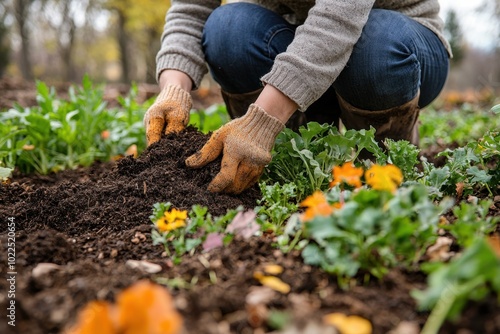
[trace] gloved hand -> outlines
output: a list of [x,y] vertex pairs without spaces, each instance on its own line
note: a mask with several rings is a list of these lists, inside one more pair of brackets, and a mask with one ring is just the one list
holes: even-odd
[[173,85],[166,85],[158,96],[155,102],[147,111],[143,120],[146,131],[147,143],[148,146],[160,140],[162,132],[165,131],[165,134],[182,131],[185,128],[189,121],[190,110],[192,106],[192,100],[190,94],[179,86]]
[[271,161],[271,151],[277,135],[283,130],[284,126],[279,120],[268,114],[259,106],[252,103],[245,115],[226,124],[214,133],[202,149],[186,159],[186,166],[193,168],[202,167],[214,160],[223,152],[223,157],[220,171],[208,186],[208,190],[212,192],[221,192],[237,194],[248,188],[257,182],[263,172],[265,165]]

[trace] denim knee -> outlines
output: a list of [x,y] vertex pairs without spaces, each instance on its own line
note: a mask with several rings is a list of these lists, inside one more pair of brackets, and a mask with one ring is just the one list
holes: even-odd
[[334,84],[336,91],[346,100],[358,108],[369,110],[382,110],[404,104],[414,98],[421,87],[420,105],[424,106],[431,102],[439,93],[443,86],[448,72],[448,56],[444,47],[434,33],[414,20],[400,13],[388,10],[374,9],[371,13],[360,38],[356,44],[347,65]]
[[270,70],[277,54],[284,51],[293,39],[295,27],[291,26],[279,15],[258,5],[247,3],[234,3],[221,6],[214,10],[207,20],[203,31],[202,44],[205,59],[214,78],[227,93],[246,93],[261,88],[260,78]]

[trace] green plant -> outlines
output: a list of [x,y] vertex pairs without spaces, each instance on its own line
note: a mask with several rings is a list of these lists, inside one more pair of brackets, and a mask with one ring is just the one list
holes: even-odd
[[453,150],[448,149],[438,154],[438,156],[444,156],[446,160],[445,166],[440,168],[435,168],[435,166],[424,161],[423,162],[424,173],[418,181],[434,189],[432,192],[438,196],[445,194],[453,195],[457,193],[457,185],[460,184],[463,191],[463,195],[470,195],[476,189],[480,187],[485,187],[491,196],[493,196],[492,188],[495,189],[500,181],[500,168],[498,163],[500,154],[500,133],[489,131],[477,140],[469,142],[465,147],[460,147]]
[[311,264],[320,266],[329,273],[336,274],[341,286],[346,287],[348,280],[360,271],[368,273],[381,279],[393,266],[415,266],[427,247],[434,243],[437,237],[436,233],[440,214],[451,205],[447,200],[436,206],[429,198],[426,188],[421,185],[413,185],[401,188],[394,194],[389,192],[372,189],[362,189],[354,193],[342,193],[338,187],[332,189],[328,195],[329,200],[339,201],[341,199],[346,202],[342,207],[325,216],[317,215],[312,220],[305,223],[305,234],[311,241],[305,248],[302,253],[305,262]]
[[13,169],[10,168],[0,167],[0,181],[4,181],[8,179],[11,176]]
[[382,161],[382,163],[387,163],[396,165],[397,167],[401,169],[405,181],[414,181],[422,177],[422,173],[418,171],[416,166],[419,160],[418,158],[420,150],[414,145],[405,140],[395,141],[387,138],[384,142],[385,148],[386,146],[388,156],[387,161]]
[[269,185],[264,182],[259,183],[262,195],[262,198],[256,202],[260,205],[254,209],[260,215],[265,215],[261,219],[266,220],[267,226],[275,231],[280,230],[284,223],[293,213],[297,211],[299,206],[296,201],[296,185],[293,183],[289,183],[281,185],[277,182],[271,185]]
[[494,231],[496,225],[500,219],[498,217],[488,216],[489,209],[492,203],[490,200],[482,200],[477,203],[461,203],[452,209],[456,219],[453,223],[441,226],[455,237],[457,244],[462,247],[469,247],[479,237],[483,237]]
[[484,133],[492,129],[498,129],[500,126],[500,119],[497,117],[492,117],[492,115],[498,107],[494,107],[490,110],[479,108],[469,104],[464,104],[459,109],[455,109],[451,111],[437,110],[430,108],[426,108],[425,112],[422,112],[419,117],[421,124],[419,128],[420,136],[420,147],[425,148],[433,145],[448,146],[452,144],[463,146],[472,140],[476,140],[482,137]]
[[468,300],[480,300],[486,297],[489,292],[500,293],[500,259],[484,238],[476,238],[472,244],[458,257],[454,259],[449,263],[441,263],[426,267],[432,271],[428,277],[428,286],[426,290],[412,290],[412,296],[416,299],[421,310],[432,310],[424,327],[420,333],[425,334],[437,334],[445,319],[455,319],[461,312]]
[[96,160],[108,160],[118,155],[124,155],[128,147],[134,143],[140,151],[145,147],[145,135],[142,123],[143,107],[133,101],[137,92],[137,87],[133,86],[128,97],[119,98],[122,109],[108,109],[103,97],[103,89],[94,86],[88,76],[85,76],[80,87],[73,86],[68,89],[68,100],[58,99],[54,88],[50,88],[43,82],[37,81],[37,106],[30,108],[23,108],[18,106],[0,114],[0,133],[3,137],[0,141],[0,162],[11,169],[15,167],[22,173],[36,172],[42,174],[79,166],[88,166]]
[[292,182],[296,185],[297,201],[301,201],[317,189],[326,190],[331,179],[331,171],[333,166],[342,164],[346,161],[355,160],[363,149],[372,153],[379,159],[387,159],[375,141],[374,136],[375,129],[355,131],[351,129],[342,135],[336,127],[325,124],[321,125],[315,122],[311,122],[299,128],[299,134],[287,128],[277,137],[272,160],[266,169],[264,179],[283,184]]
[[500,104],[493,106],[491,109],[492,112],[496,114],[499,114],[500,112]]
[[155,203],[153,207],[153,212],[150,219],[153,224],[152,234],[153,244],[162,244],[168,256],[170,256],[175,264],[179,264],[183,255],[187,253],[193,255],[198,246],[202,245],[205,251],[230,243],[235,235],[240,235],[247,239],[261,228],[257,222],[256,215],[254,211],[243,212],[242,206],[228,211],[225,215],[214,217],[208,212],[208,208],[198,205],[193,205],[191,211],[174,209],[170,202]]
[[216,104],[211,106],[205,110],[191,110],[190,120],[189,124],[194,126],[199,129],[199,131],[203,133],[207,133],[218,129],[224,124],[228,122],[230,118],[227,112],[226,108],[224,104]]

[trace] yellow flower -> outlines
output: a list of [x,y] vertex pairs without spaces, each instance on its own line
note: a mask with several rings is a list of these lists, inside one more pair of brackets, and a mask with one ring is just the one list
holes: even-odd
[[379,190],[386,190],[394,192],[401,183],[403,179],[402,171],[397,167],[393,165],[379,166],[381,165],[374,165],[365,172],[365,177],[366,183],[374,189]]
[[161,218],[157,220],[156,225],[159,231],[163,232],[170,231],[186,226],[185,222],[187,218],[187,210],[178,210],[174,208],[174,209],[165,212]]
[[301,219],[304,222],[312,220],[316,216],[329,216],[335,209],[340,207],[341,205],[340,203],[336,203],[331,206],[326,199],[325,195],[320,191],[316,191],[311,195],[309,196],[301,202],[301,206],[306,208],[305,212],[302,214]]
[[332,171],[333,179],[330,183],[330,187],[343,183],[353,186],[357,188],[361,187],[361,181],[360,179],[363,174],[363,169],[355,167],[351,162],[345,162],[341,167],[337,166],[334,166]]

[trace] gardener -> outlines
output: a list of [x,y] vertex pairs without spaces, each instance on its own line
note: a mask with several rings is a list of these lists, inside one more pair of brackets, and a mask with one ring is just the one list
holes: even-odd
[[338,125],[340,118],[347,129],[376,128],[376,138],[379,142],[385,138],[402,139],[418,144],[417,120],[420,108],[429,104],[440,92],[447,78],[450,49],[443,35],[438,0],[330,0],[261,0],[256,4],[239,2],[220,6],[220,1],[206,0],[174,0],[166,18],[161,49],[157,56],[157,73],[161,92],[144,117],[148,145],[158,141],[163,133],[182,131],[188,123],[191,106],[190,91],[197,88],[208,67],[214,79],[221,87],[223,97],[232,120],[213,133],[203,148],[186,160],[187,167],[200,168],[223,154],[221,169],[207,188],[213,192],[239,193],[256,183],[271,158],[271,151],[276,137],[285,125],[295,128],[308,121],[326,122]]

